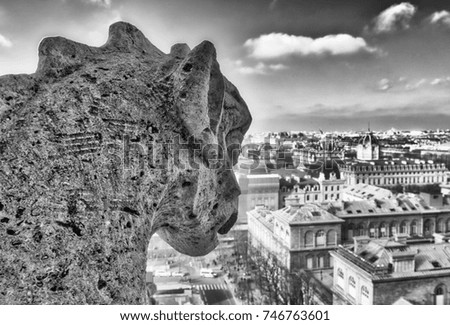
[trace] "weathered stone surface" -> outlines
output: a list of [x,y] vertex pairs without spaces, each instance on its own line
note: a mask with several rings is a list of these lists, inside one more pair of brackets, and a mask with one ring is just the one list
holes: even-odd
[[[39,48],[39,64],[35,74],[1,76],[0,82],[0,304],[140,304],[146,302],[145,275],[147,246],[152,235],[156,231],[177,250],[190,255],[206,254],[217,245],[217,233],[226,233],[236,219],[238,188],[231,169],[237,158],[237,153],[231,151],[240,144],[252,119],[237,89],[222,76],[213,44],[205,41],[191,50],[184,44],[176,44],[169,54],[164,54],[149,42],[140,31],[130,24],[120,22],[111,26],[109,38],[105,46],[94,48],[59,37],[43,39]],[[216,145],[229,149],[222,152],[212,150]]]

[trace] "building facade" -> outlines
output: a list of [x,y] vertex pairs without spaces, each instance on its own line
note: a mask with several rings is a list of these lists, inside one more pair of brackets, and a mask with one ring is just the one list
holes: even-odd
[[392,199],[378,200],[348,201],[330,204],[329,209],[338,217],[344,220],[342,231],[342,238],[343,242],[351,243],[356,236],[367,236],[371,238],[387,238],[392,237],[398,234],[402,234],[412,238],[432,238],[434,233],[444,233],[450,231],[450,212],[449,208],[437,209],[428,205],[420,196],[402,194]]
[[449,296],[450,280],[450,262],[449,257],[450,244],[446,243],[436,244],[407,245],[401,241],[392,239],[384,240],[372,240],[364,236],[356,238],[352,249],[348,249],[341,246],[335,251],[330,253],[334,257],[333,285],[332,289],[334,293],[333,304],[346,304],[379,305],[394,304],[401,300],[405,301],[411,304],[431,304],[442,305],[450,304]]
[[272,210],[277,210],[279,207],[279,176],[276,174],[264,174],[250,175],[238,174],[237,179],[241,190],[241,194],[239,197],[239,207],[237,224],[247,224],[247,211],[254,209],[257,205],[262,205]]
[[304,269],[318,269],[331,267],[332,263],[330,259],[329,251],[336,248],[341,242],[341,228],[342,220],[334,216],[318,205],[314,204],[308,204],[301,207],[297,206],[291,206],[275,211],[270,211],[266,209],[256,209],[248,213],[250,244],[254,247],[262,251],[270,252],[284,258],[283,262],[288,270],[294,271]]
[[324,173],[320,173],[319,178],[306,178],[300,179],[297,177],[293,177],[280,180],[280,192],[279,196],[280,200],[280,208],[287,206],[302,205],[313,203],[320,203],[318,204],[341,200],[344,187],[345,180],[338,178],[335,173],[330,173],[328,178],[326,178]]
[[398,185],[422,185],[442,183],[446,181],[446,177],[448,170],[444,164],[436,164],[429,161],[423,161],[408,159],[386,160],[358,161],[345,162],[340,167],[341,177],[345,179],[347,185],[366,184],[384,187],[392,187]]

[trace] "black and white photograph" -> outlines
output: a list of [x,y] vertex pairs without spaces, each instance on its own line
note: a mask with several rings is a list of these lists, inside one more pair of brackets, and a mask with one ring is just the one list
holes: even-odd
[[[424,0],[224,0],[0,0],[0,306],[144,305],[149,310],[201,310],[220,305],[226,316],[186,320],[290,321],[328,320],[330,305],[410,305],[450,305],[450,1]],[[265,306],[252,316],[243,306]],[[157,316],[145,320],[179,320]],[[130,313],[122,317],[142,317]]]

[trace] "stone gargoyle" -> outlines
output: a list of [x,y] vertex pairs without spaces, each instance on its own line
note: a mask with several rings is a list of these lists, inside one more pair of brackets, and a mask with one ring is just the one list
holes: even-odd
[[155,231],[178,251],[190,255],[204,255],[216,247],[218,233],[226,233],[236,221],[239,190],[232,169],[237,160],[241,142],[251,122],[251,116],[237,89],[221,73],[213,44],[206,41],[191,50],[186,44],[175,44],[168,55],[153,46],[135,26],[120,21],[111,26],[106,44],[100,47],[92,47],[59,37],[46,38],[40,43],[38,68],[34,74],[0,76],[0,304],[146,304],[145,273],[148,243]]

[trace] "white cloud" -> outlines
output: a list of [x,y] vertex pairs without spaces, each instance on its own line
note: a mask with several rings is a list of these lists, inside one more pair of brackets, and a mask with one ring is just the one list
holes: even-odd
[[433,24],[442,24],[446,25],[450,27],[450,12],[449,12],[445,10],[438,12],[434,12],[430,17],[430,22]]
[[0,47],[12,47],[13,44],[12,43],[9,39],[4,36],[0,34]]
[[406,84],[405,89],[408,90],[414,90],[420,88],[421,88],[428,85],[429,83],[430,82],[426,79],[424,78],[422,79],[421,79],[416,82]]
[[237,60],[235,63],[235,67],[236,67],[239,73],[246,75],[265,75],[270,73],[287,69],[287,66],[286,66],[282,64],[265,64],[261,62],[258,63],[254,66],[245,66],[241,60]]
[[378,83],[377,88],[381,91],[386,91],[392,88],[392,83],[389,79],[385,78],[382,78]]
[[433,79],[430,83],[430,85],[435,86],[444,85],[448,85],[450,82],[450,77],[444,77],[440,78],[437,78]]
[[84,0],[84,2],[100,6],[107,8],[109,8],[111,5],[112,0]]
[[287,66],[286,66],[282,64],[272,64],[268,65],[268,67],[269,70],[278,71],[287,69]]
[[410,22],[417,10],[415,6],[407,2],[402,3],[393,5],[382,12],[375,18],[373,30],[376,33],[388,33],[393,31],[400,30],[408,29],[410,26]]
[[397,79],[392,79],[384,78],[378,81],[376,85],[376,90],[381,91],[400,92],[417,90],[424,89],[430,89],[433,87],[446,87],[450,86],[450,76],[445,76],[443,77],[438,77],[433,79],[421,78],[422,79],[409,80],[404,77],[401,77]]
[[250,52],[250,56],[259,59],[272,59],[290,55],[305,56],[330,55],[348,55],[363,52],[376,52],[377,50],[369,46],[364,39],[360,37],[356,37],[346,34],[329,35],[314,39],[309,37],[290,35],[282,33],[263,34],[257,38],[248,40],[243,44]]

